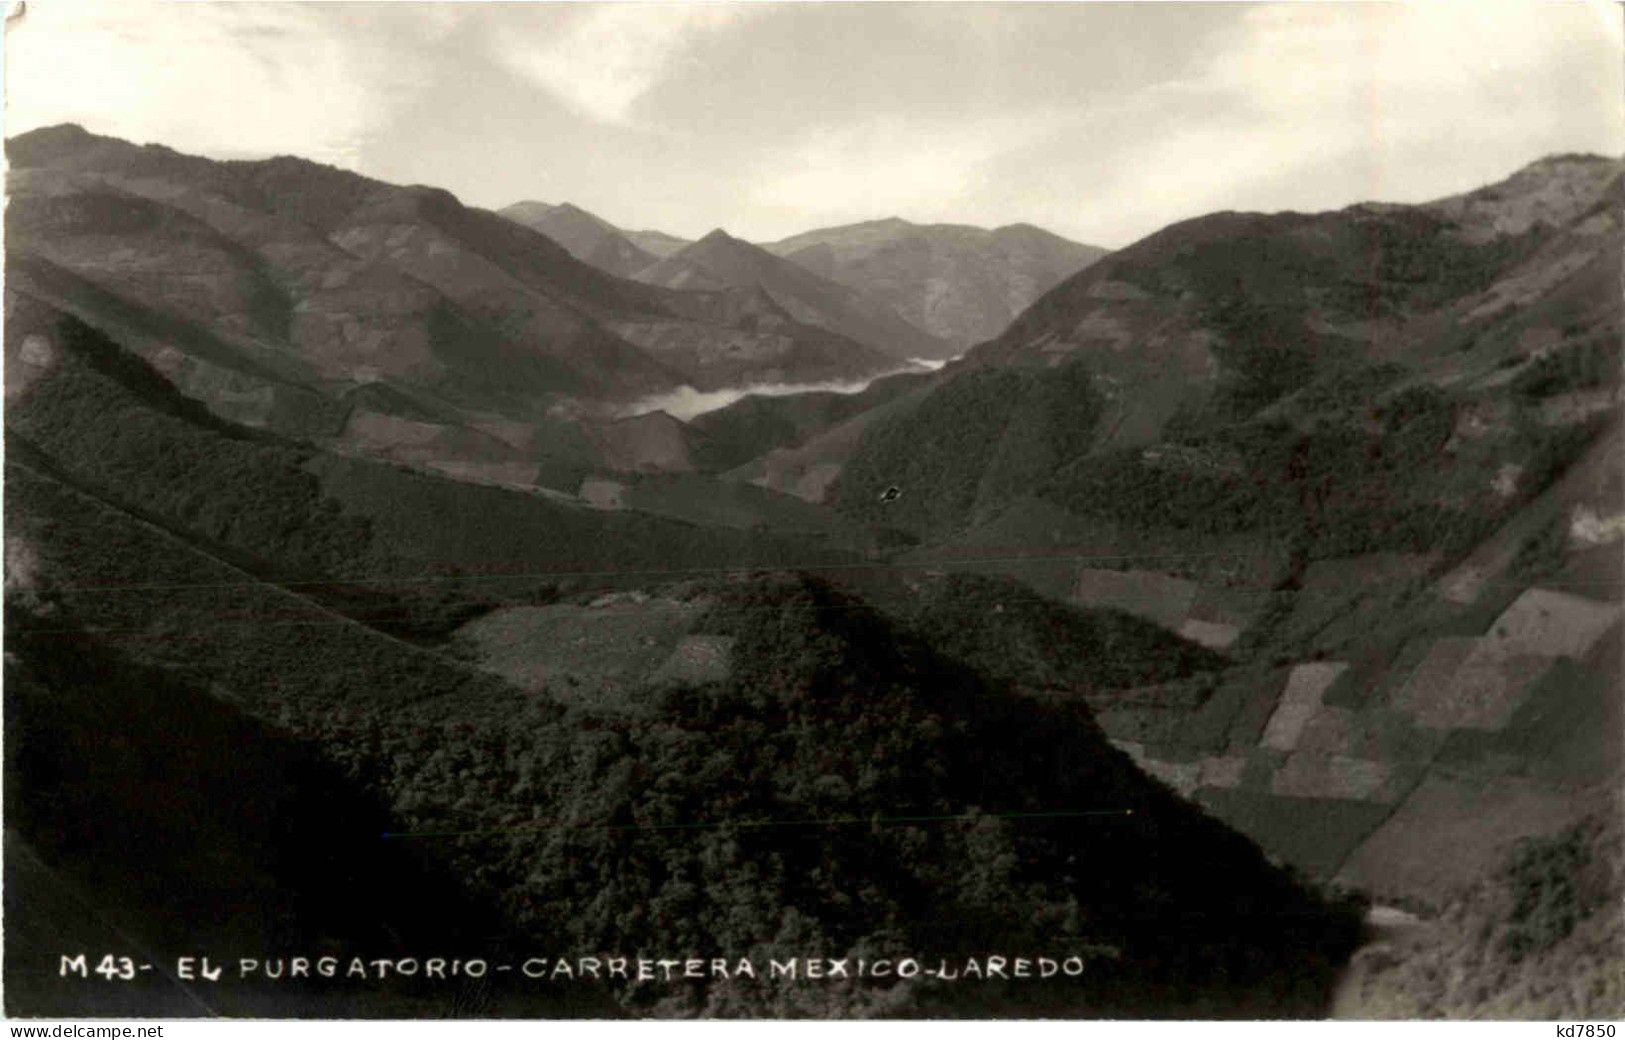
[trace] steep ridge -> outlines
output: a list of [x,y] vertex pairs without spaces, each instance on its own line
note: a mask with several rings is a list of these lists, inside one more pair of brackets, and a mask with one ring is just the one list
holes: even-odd
[[[1370,398],[1414,380],[1459,387],[1561,344],[1603,343],[1618,327],[1617,309],[1602,289],[1618,273],[1618,165],[1597,159],[1572,161],[1589,172],[1589,186],[1562,210],[1563,225],[1541,222],[1485,240],[1427,207],[1363,206],[1329,214],[1215,215],[1173,226],[1106,258],[1044,296],[997,339],[978,348],[946,372],[940,394],[961,394],[986,371],[1024,370],[1041,381],[1082,366],[1100,406],[1081,442],[1092,456],[1129,458],[1162,442],[1198,444],[1222,431],[1322,407],[1314,398]],[[900,424],[891,440],[879,432],[867,442],[852,471],[863,475],[865,455],[885,468],[886,454],[934,435]],[[835,494],[862,509],[893,480],[881,472],[837,484]],[[983,474],[973,456],[946,487],[978,482]],[[970,521],[966,499],[944,523]]]
[[[222,332],[325,363],[328,378],[374,363],[427,366],[444,378],[477,380],[480,366],[501,358],[523,388],[526,364],[547,366],[531,389],[566,389],[604,388],[596,350],[611,350],[631,384],[669,385],[675,377],[623,345],[617,348],[589,319],[593,308],[652,306],[646,294],[578,263],[552,242],[491,215],[465,210],[448,194],[424,188],[399,188],[294,158],[221,164],[63,127],[32,132],[8,142],[14,199],[7,212],[13,253],[42,256],[135,303],[180,314]],[[311,316],[279,327],[256,315],[242,289],[245,268],[278,285],[288,311]],[[158,233],[177,224],[194,229],[185,241]],[[192,278],[155,280],[143,272],[188,271]]]
[[997,336],[1039,296],[1108,253],[1106,249],[1076,243],[1031,225],[1015,224],[991,230],[964,225],[920,225],[894,218],[810,231],[764,245],[767,250],[884,303],[917,326],[963,349]]
[[[32,132],[9,141],[8,263],[11,286],[79,316],[128,344],[222,416],[295,434],[331,436],[364,453],[381,443],[375,428],[400,418],[439,427],[419,433],[438,442],[434,460],[489,471],[512,483],[517,463],[542,461],[556,413],[613,412],[635,399],[689,385],[705,389],[761,382],[867,378],[897,364],[877,353],[748,301],[676,293],[615,278],[575,259],[550,239],[494,214],[465,207],[443,190],[389,185],[292,157],[250,162],[217,162],[97,136],[67,125]],[[506,431],[494,439],[468,434],[494,424]],[[652,348],[646,351],[614,331],[623,327]]]
[[[1537,162],[1501,184],[1423,207],[1363,206],[1328,215],[1216,215],[1173,227],[1107,258],[1047,295],[1002,336],[941,373],[927,395],[867,422],[835,469],[826,497],[852,516],[895,524],[923,543],[895,560],[916,567],[1010,575],[1035,590],[1087,607],[1121,609],[1225,654],[1221,669],[1089,699],[1105,732],[1143,767],[1300,868],[1417,912],[1430,939],[1462,933],[1445,920],[1529,838],[1555,836],[1601,806],[1620,779],[1621,485],[1619,280],[1625,188],[1614,160],[1568,156]],[[1506,957],[1461,960],[1447,944],[1414,951],[1418,966],[1445,960],[1472,974],[1420,1007],[1455,1015],[1556,1006],[1558,961],[1530,963],[1519,984],[1522,1004],[1497,1000]],[[1074,416],[1013,456],[994,450],[1034,390],[1076,382]],[[1617,920],[1588,932],[1588,949],[1618,938]],[[1372,989],[1402,1003],[1404,971]],[[976,408],[982,397],[1017,409]]]
[[498,210],[501,215],[541,233],[564,247],[578,260],[620,277],[631,277],[658,259],[625,237],[617,228],[598,217],[569,203],[554,205],[528,199]]
[[621,233],[630,241],[641,249],[659,258],[664,258],[670,256],[691,244],[690,240],[655,230],[625,230]]
[[[222,421],[182,394],[141,360],[82,324],[42,308],[14,305],[7,310],[7,433],[17,451],[36,449],[57,476],[177,532],[184,531],[261,577],[307,582],[335,609],[405,635],[433,636],[446,622],[505,588],[517,596],[572,586],[614,585],[617,573],[836,561],[842,554],[821,545],[761,532],[689,525],[628,512],[606,513],[538,494],[462,483],[377,462],[328,454],[313,447]],[[478,573],[480,579],[454,581],[458,573]],[[515,574],[510,588],[500,577]]]
[[[681,369],[694,389],[707,390],[754,385],[858,382],[913,366],[885,352],[815,324],[797,320],[768,293],[757,287],[669,292],[662,299],[669,312],[691,320],[679,323],[668,318],[613,320],[607,323],[618,335],[665,363]],[[741,356],[751,359],[748,369],[740,365]]]
[[795,444],[773,448],[764,455],[723,474],[726,479],[742,480],[814,503],[825,503],[830,487],[847,463],[864,444],[867,432],[896,416],[909,414],[942,380],[938,374],[926,374],[920,383],[864,411],[803,437]]
[[903,361],[913,358],[944,358],[956,352],[951,345],[909,323],[885,305],[718,229],[695,243],[637,273],[639,281],[671,288],[712,289],[727,287],[761,289],[796,320],[823,327]]
[[931,380],[930,373],[909,372],[878,379],[858,393],[812,392],[781,396],[750,395],[725,407],[698,415],[688,423],[697,466],[706,471],[725,471],[747,463],[763,452],[796,446],[849,417],[862,414]]

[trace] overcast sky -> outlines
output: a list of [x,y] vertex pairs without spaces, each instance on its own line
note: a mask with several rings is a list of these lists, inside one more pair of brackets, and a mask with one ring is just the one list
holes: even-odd
[[31,0],[6,32],[7,135],[68,120],[98,132],[224,158],[294,153],[392,181],[443,185],[467,202],[495,208],[521,199],[574,202],[620,225],[696,236],[716,226],[761,241],[820,226],[888,216],[995,226],[1024,220],[1090,243],[1120,247],[1174,220],[1220,209],[1326,209],[1364,200],[1422,201],[1496,180],[1534,158],[1557,151],[1625,152],[1620,7],[1601,0],[1560,4],[1256,4],[938,3],[804,4],[144,3],[137,0]]

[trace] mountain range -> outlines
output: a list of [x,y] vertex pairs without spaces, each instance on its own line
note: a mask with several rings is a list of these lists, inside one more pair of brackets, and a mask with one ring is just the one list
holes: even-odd
[[920,225],[894,218],[808,232],[767,244],[765,248],[819,274],[887,302],[911,322],[964,350],[996,335],[1043,293],[1106,255],[1108,250],[1071,241],[1029,224],[1014,224],[991,230],[951,224]]
[[[220,163],[59,127],[12,138],[5,312],[7,640],[7,1011],[75,1012],[74,992],[40,982],[38,934],[92,932],[99,918],[154,951],[186,947],[199,915],[219,942],[472,941],[497,948],[714,949],[749,957],[960,958],[1059,944],[1098,956],[1085,976],[1051,986],[698,981],[664,989],[608,984],[557,1004],[495,984],[460,995],[481,1012],[651,1016],[1444,1017],[1608,1018],[1620,1014],[1617,817],[1622,779],[1625,483],[1620,350],[1625,173],[1613,157],[1552,155],[1482,188],[1421,205],[1363,204],[1325,213],[1215,213],[1173,225],[1101,258],[1023,226],[992,231],[880,221],[755,246],[718,231],[690,243],[632,238],[570,206],[479,211],[434,188],[394,186],[297,159]],[[336,846],[400,877],[320,930],[342,899],[318,851],[351,821],[384,839]],[[446,909],[411,937],[390,931],[390,899],[433,899]],[[685,422],[646,403],[686,387],[732,398]],[[326,1011],[387,1014],[429,998],[410,986]],[[195,995],[157,978],[129,991],[180,1014]],[[203,844],[234,868],[212,878],[184,864]],[[180,765],[143,771],[174,739],[192,717]],[[990,317],[1016,286],[1036,296],[1000,328]],[[215,1011],[253,1015],[276,999],[247,991]],[[256,779],[252,799],[235,799],[226,760]],[[153,810],[191,772],[176,820]],[[166,907],[167,883],[215,886]]]
[[741,240],[717,231],[701,244],[654,232],[626,232],[572,205],[524,201],[502,209],[503,215],[553,238],[581,260],[614,274],[672,287],[762,287],[800,319],[834,329],[884,350],[901,341],[915,357],[943,359],[998,334],[1038,296],[1108,253],[1105,249],[1076,243],[1031,225],[1017,224],[990,230],[963,225],[921,225],[895,218],[809,231],[760,247],[794,266],[776,265]]
[[574,431],[550,426],[563,413],[611,422],[642,397],[689,388],[704,391],[751,384],[846,383],[908,368],[905,345],[882,350],[794,318],[758,288],[677,291],[619,279],[577,260],[553,240],[431,188],[393,186],[295,158],[223,163],[98,136],[64,125],[9,140],[8,256],[11,287],[73,312],[130,345],[191,394],[226,418],[369,452],[383,443],[402,457],[530,479],[560,453],[591,456]]
[[860,343],[888,351],[901,360],[916,358],[940,359],[954,353],[953,347],[908,323],[894,311],[845,286],[811,272],[764,249],[717,230],[637,273],[637,281],[674,289],[759,289],[797,320],[826,327]]

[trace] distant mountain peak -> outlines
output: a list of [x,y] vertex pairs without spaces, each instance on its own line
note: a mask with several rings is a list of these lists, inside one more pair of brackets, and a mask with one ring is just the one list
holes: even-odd
[[760,288],[796,322],[821,327],[901,361],[908,358],[944,356],[950,346],[911,324],[888,306],[763,247],[735,237],[718,227],[696,242],[636,274],[637,280],[670,288],[695,289]]
[[78,123],[64,122],[34,129],[13,136],[13,140],[89,139],[97,136]]
[[63,123],[27,131],[8,138],[5,143],[8,155],[25,156],[29,158],[51,156],[79,151],[100,141],[112,140],[95,134],[77,123]]
[[964,224],[916,224],[895,215],[865,222],[812,230],[763,246],[769,251],[876,300],[931,335],[962,349],[999,335],[1017,314],[1046,290],[1103,256],[1106,250],[1074,242],[1030,224],[1018,223],[994,229]]
[[603,218],[569,201],[564,201],[552,207],[554,214],[572,219],[587,221],[606,230],[619,234],[619,228]]
[[1587,165],[1616,164],[1622,161],[1617,157],[1611,157],[1596,153],[1557,153],[1542,157],[1528,164],[1525,169],[1543,168],[1567,165]]
[[568,201],[556,204],[527,200],[510,205],[500,211],[502,216],[540,233],[562,246],[578,259],[600,270],[622,277],[628,277],[654,261],[656,257],[640,248],[626,237],[616,226]]
[[1519,234],[1537,225],[1561,226],[1600,201],[1610,183],[1616,183],[1625,165],[1619,160],[1599,155],[1569,153],[1545,156],[1522,167],[1504,179],[1469,192],[1436,200],[1424,207],[1457,222],[1470,241],[1483,241],[1497,236]]

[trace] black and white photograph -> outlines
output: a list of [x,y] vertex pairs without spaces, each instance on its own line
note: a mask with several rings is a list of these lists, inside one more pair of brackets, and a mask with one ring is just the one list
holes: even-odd
[[947,1020],[1607,1022],[1625,1020],[1624,631],[1625,35],[1617,2],[389,2],[12,0],[5,18],[3,1017],[17,1022],[220,1020]]

